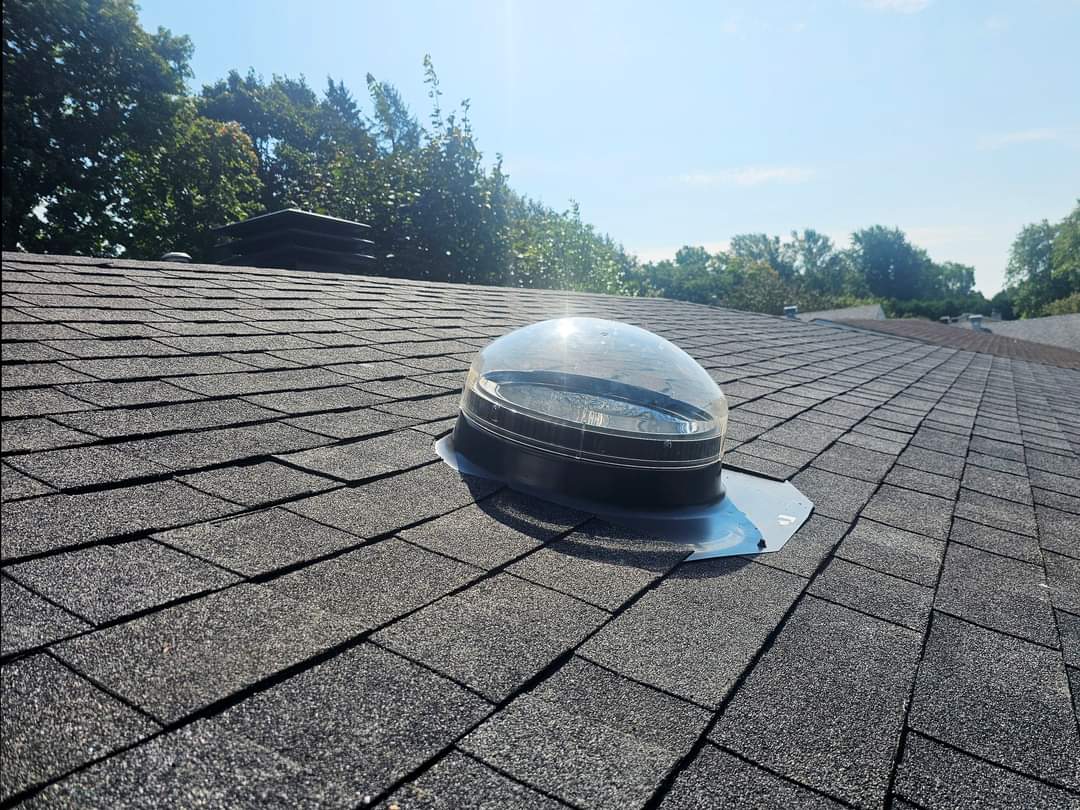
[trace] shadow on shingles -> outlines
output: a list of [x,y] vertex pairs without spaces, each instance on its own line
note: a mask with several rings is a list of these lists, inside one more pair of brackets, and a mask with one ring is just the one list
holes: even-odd
[[[593,562],[631,567],[661,573],[667,572],[683,561],[693,551],[688,544],[675,542],[602,519],[585,512],[506,487],[491,495],[491,480],[461,476],[476,500],[476,506],[492,518],[514,530],[544,542],[567,532],[566,536],[552,542],[547,548],[558,553]],[[751,561],[744,557],[726,557],[723,565],[696,562],[684,567],[687,577],[721,576],[732,573]]]

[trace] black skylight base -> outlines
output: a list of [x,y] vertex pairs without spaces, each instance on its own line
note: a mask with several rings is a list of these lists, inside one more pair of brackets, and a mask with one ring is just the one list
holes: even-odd
[[[489,449],[492,438],[484,435],[483,429],[469,423],[466,417],[458,417],[462,429],[435,442],[435,450],[445,463],[462,475],[499,481],[523,493],[596,516],[615,525],[625,527],[638,534],[687,545],[687,561],[711,559],[717,557],[769,553],[781,550],[810,515],[814,504],[789,482],[781,482],[722,469],[721,497],[709,503],[677,507],[652,505],[644,498],[635,502],[613,503],[608,492],[599,489],[600,498],[566,491],[570,486],[553,487],[551,479],[543,480],[544,466],[537,467],[541,475],[536,479],[526,476],[514,477],[483,465],[460,449],[455,442],[455,438],[479,439],[482,448]],[[591,484],[583,471],[572,485],[585,488]],[[498,455],[488,457],[498,463]],[[521,466],[512,469],[521,472]]]
[[464,413],[459,413],[453,436],[455,450],[509,484],[536,491],[597,502],[623,508],[672,509],[716,503],[724,496],[720,461],[694,468],[675,469],[667,468],[646,469],[607,464],[593,460],[579,460],[563,454],[551,453],[497,436],[472,422]]

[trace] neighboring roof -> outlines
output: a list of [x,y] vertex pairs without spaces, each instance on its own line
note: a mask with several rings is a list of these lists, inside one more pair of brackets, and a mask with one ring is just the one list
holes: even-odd
[[1080,351],[1080,314],[1067,314],[1020,320],[991,322],[986,324],[994,334],[1052,345]]
[[835,325],[888,334],[920,341],[931,344],[987,354],[999,357],[1019,359],[1071,369],[1080,369],[1080,351],[1015,338],[997,334],[998,322],[990,325],[991,332],[980,331],[918,319],[856,320],[837,321]]
[[[1076,808],[1080,791],[1080,458],[1080,373],[1047,365],[778,318],[662,300],[449,285],[332,274],[3,254],[2,797],[69,807],[355,807],[369,801],[388,807],[993,806]],[[571,312],[626,320],[668,337],[700,360],[731,398],[728,465],[792,481],[815,502],[815,513],[780,553],[682,564],[687,549],[456,474],[433,455],[432,440],[452,427],[462,378],[476,349],[518,325]]]
[[871,304],[859,306],[813,312],[799,313],[798,318],[803,321],[824,320],[834,321],[839,320],[864,319],[885,319],[885,314],[880,304]]

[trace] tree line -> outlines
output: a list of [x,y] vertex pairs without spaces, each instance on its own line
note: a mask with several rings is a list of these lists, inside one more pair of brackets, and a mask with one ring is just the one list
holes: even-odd
[[856,231],[845,248],[810,228],[785,239],[763,234],[739,235],[722,253],[686,246],[670,261],[641,263],[616,242],[583,221],[576,203],[556,210],[512,189],[500,157],[485,163],[470,124],[468,100],[448,109],[431,58],[422,61],[430,108],[423,121],[410,111],[393,85],[368,74],[363,101],[341,82],[330,78],[319,92],[302,78],[231,73],[190,92],[192,41],[160,28],[152,34],[141,27],[133,0],[6,0],[3,6],[3,247],[12,250],[154,258],[169,250],[183,250],[204,261],[212,256],[213,227],[281,208],[296,207],[371,224],[377,273],[427,279],[637,295],[655,295],[773,313],[792,303],[807,311],[881,300],[891,315],[939,315],[992,310],[1026,316],[1079,309],[1077,210],[1059,224],[1031,225],[1018,236],[1009,265],[1009,290],[990,301],[974,290],[974,268],[950,262],[936,263],[897,229],[875,226]]

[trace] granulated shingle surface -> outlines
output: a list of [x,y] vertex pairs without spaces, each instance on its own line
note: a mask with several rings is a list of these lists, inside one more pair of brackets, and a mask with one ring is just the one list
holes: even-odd
[[[40,806],[403,807],[1076,807],[1080,802],[1078,702],[1080,687],[1080,355],[1062,350],[953,346],[656,299],[458,286],[340,274],[4,254],[2,636],[4,797]],[[685,549],[455,472],[437,460],[431,444],[452,427],[464,376],[476,349],[512,328],[567,313],[624,320],[659,333],[692,354],[730,395],[729,465],[792,481],[815,503],[815,514],[780,552],[686,564]]]

